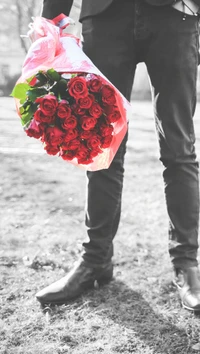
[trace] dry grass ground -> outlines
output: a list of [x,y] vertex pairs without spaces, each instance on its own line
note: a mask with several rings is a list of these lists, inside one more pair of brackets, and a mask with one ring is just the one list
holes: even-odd
[[[126,167],[121,224],[115,241],[114,272],[114,279],[109,285],[89,291],[76,301],[44,313],[35,299],[35,292],[64,275],[63,267],[67,268],[79,257],[82,242],[85,238],[84,217],[85,189],[85,172],[57,158],[45,155],[39,142],[24,135],[15,112],[13,100],[9,98],[0,98],[0,158],[1,164],[0,197],[0,354],[96,354],[101,353],[110,354],[127,353],[146,354],[190,354],[200,352],[199,317],[181,308],[178,296],[171,283],[172,271],[167,248],[167,217],[164,199],[162,177],[162,167],[158,159],[158,151],[153,119],[153,111],[149,102],[133,102],[133,119],[130,125],[130,135],[126,160]],[[198,107],[195,119],[197,134],[197,149],[200,150],[200,122],[198,118],[200,107]]]

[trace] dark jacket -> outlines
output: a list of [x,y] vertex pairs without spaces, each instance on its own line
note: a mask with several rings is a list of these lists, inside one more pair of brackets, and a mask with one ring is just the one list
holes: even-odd
[[[68,16],[73,3],[73,0],[43,0],[43,5],[42,16],[50,19],[55,17],[61,13],[63,13],[67,15]],[[84,18],[89,16],[93,16],[98,14],[104,11],[114,0],[82,0],[82,6],[80,16],[80,21]],[[148,3],[154,6],[170,5],[171,4],[175,2],[175,0],[144,0]],[[200,0],[193,0],[194,2],[200,6]],[[123,5],[123,0],[121,0],[122,2],[122,7]]]

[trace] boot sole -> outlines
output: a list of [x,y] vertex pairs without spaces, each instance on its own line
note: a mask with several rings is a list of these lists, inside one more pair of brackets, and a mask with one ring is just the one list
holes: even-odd
[[[181,299],[180,303],[181,301],[181,306],[185,309],[191,312],[196,313],[200,313],[200,307],[196,308],[195,308],[185,305],[183,301]],[[181,289],[179,285],[177,284],[175,280],[173,280],[172,283],[175,288],[176,286],[176,288],[178,291],[180,295],[180,289]]]
[[97,278],[93,281],[87,283],[83,286],[82,291],[78,294],[72,297],[72,298],[56,300],[54,302],[53,300],[49,302],[42,302],[42,299],[37,298],[37,299],[40,303],[42,307],[42,308],[54,306],[58,305],[63,305],[75,300],[88,290],[94,289],[95,287],[95,281],[97,281],[98,285],[101,286],[108,284],[113,278],[113,267],[111,271],[110,269],[110,273],[109,275],[107,271],[106,273],[106,277],[102,275],[100,276],[102,277],[94,277]]

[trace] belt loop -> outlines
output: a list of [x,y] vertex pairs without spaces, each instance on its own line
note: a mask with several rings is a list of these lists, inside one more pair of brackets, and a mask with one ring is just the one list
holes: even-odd
[[183,10],[183,16],[182,20],[184,20],[185,22],[186,18],[186,6],[184,1],[182,0]]

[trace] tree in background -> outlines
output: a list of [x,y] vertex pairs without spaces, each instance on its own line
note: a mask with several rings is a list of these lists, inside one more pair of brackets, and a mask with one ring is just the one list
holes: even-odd
[[[41,5],[41,1],[35,0],[27,0],[22,2],[21,0],[15,0],[17,19],[18,17],[17,25],[17,29],[18,35],[27,33],[28,26],[31,21],[32,21],[32,17],[37,16],[40,14]],[[23,39],[24,38],[19,37],[20,39],[22,48],[27,52],[27,50],[30,45],[28,42]],[[24,20],[19,20],[22,19]]]
[[[42,0],[28,0],[24,1],[20,0],[1,0],[0,7],[0,47],[2,51],[16,50],[21,47],[26,53],[30,45],[29,40],[20,37],[20,35],[24,35],[27,33],[29,24],[32,20],[32,16],[33,17],[40,15],[41,10],[42,6]],[[70,16],[75,20],[76,25],[68,30],[76,35],[80,35],[81,26],[78,20],[82,0],[75,0],[72,9]]]
[[24,1],[18,0],[1,0],[0,9],[0,29],[1,35],[0,40],[1,50],[5,51],[14,50],[21,46],[26,53],[29,46],[31,46],[29,42],[19,36],[27,33],[28,28],[28,24],[32,21],[32,17],[40,15],[40,11],[42,4],[42,0],[28,0]]

